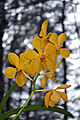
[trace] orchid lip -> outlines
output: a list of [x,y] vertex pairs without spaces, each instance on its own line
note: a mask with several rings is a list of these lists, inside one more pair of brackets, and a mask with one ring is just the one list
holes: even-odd
[[21,68],[19,71],[16,72],[18,73],[22,72],[22,70]]

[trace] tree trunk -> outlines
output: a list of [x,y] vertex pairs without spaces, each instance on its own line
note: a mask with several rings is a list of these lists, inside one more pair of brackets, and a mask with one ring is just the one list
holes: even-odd
[[3,70],[3,53],[2,40],[4,32],[5,26],[5,11],[4,7],[5,3],[5,0],[0,0],[0,102],[2,100],[4,93],[4,82],[2,70]]
[[[66,79],[67,73],[67,66],[66,59],[63,58],[63,66],[64,72],[63,79],[64,77],[63,84],[66,84],[67,82],[67,77]],[[65,28],[64,24],[65,18],[65,4],[66,4],[65,0],[63,2],[62,17],[62,29],[63,31],[61,32],[65,33]],[[67,101],[66,103],[65,101],[63,105],[65,110],[67,110]],[[67,116],[65,114],[64,116],[64,120],[67,120]],[[66,48],[66,45],[64,41],[63,46],[63,48]],[[66,93],[67,93],[66,89],[65,92]]]

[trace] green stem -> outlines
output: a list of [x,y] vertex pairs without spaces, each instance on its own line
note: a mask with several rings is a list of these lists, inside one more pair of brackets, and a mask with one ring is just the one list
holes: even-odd
[[16,115],[12,120],[15,120],[23,110],[26,105],[27,105],[35,91],[35,84],[37,79],[39,75],[38,72],[37,74],[34,81],[33,85],[33,89],[29,97],[22,107]]
[[14,120],[17,118],[22,111],[29,101],[34,93],[34,91],[32,91],[29,97],[22,107],[13,119]]
[[39,73],[37,73],[37,74],[34,81],[33,87],[33,91],[35,91],[35,84],[37,79],[39,75]]

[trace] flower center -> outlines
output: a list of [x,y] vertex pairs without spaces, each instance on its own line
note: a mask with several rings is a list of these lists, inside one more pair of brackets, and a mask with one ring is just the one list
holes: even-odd
[[41,62],[46,61],[46,59],[44,55],[41,55],[40,60],[43,61]]
[[56,45],[56,51],[58,55],[60,50],[60,49],[58,45]]
[[19,73],[23,71],[23,70],[20,66],[17,71],[17,73]]

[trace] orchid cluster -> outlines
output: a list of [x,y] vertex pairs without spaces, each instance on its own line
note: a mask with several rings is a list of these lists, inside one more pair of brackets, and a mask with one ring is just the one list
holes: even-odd
[[[19,57],[14,53],[9,53],[8,55],[8,59],[11,64],[15,66],[13,69],[13,67],[9,67],[5,70],[5,74],[7,78],[14,78],[16,74],[16,82],[19,87],[22,87],[26,82],[28,77],[33,83],[35,82],[36,84],[36,79],[34,80],[31,78],[34,77],[35,75],[39,76],[42,75],[44,76],[41,81],[41,86],[43,89],[46,85],[49,78],[50,79],[54,82],[58,81],[55,78],[55,73],[54,73],[59,66],[61,62],[60,60],[57,64],[57,61],[58,55],[62,54],[60,55],[64,58],[65,58],[69,57],[70,53],[70,51],[66,48],[61,48],[63,43],[66,41],[66,33],[61,33],[58,37],[56,33],[51,33],[51,32],[47,34],[47,21],[45,20],[42,25],[41,30],[39,36],[34,37],[32,44],[35,49],[36,50],[31,49],[27,49],[24,53],[21,53]],[[37,90],[34,88],[33,91],[36,92],[43,91],[47,91],[46,95],[45,96],[45,105],[48,109],[48,106],[54,107],[55,103],[57,103],[61,98],[65,101],[67,101],[67,97],[66,93],[57,90],[62,89],[66,89],[70,87],[71,87],[71,85],[67,85],[63,84],[62,85],[57,87],[57,88],[53,90],[51,89],[47,90],[45,89]],[[45,71],[42,73],[44,74],[40,74],[41,70]],[[34,87],[34,85],[32,86]]]

